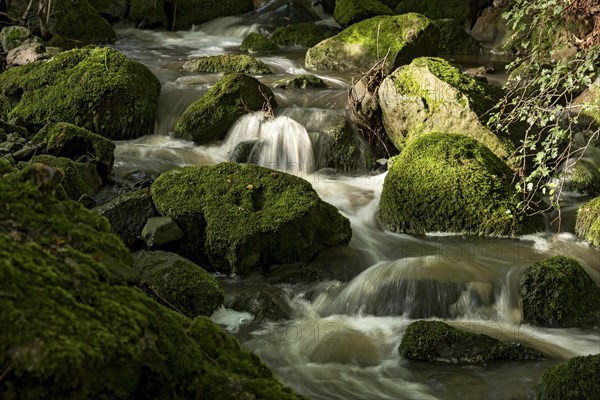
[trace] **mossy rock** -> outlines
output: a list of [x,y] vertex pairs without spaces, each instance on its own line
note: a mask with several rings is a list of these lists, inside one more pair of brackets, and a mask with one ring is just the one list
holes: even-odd
[[573,104],[578,110],[582,115],[592,119],[596,126],[600,126],[600,80],[597,80],[580,95],[574,100]]
[[326,167],[332,168],[338,172],[344,173],[353,172],[366,172],[369,168],[374,158],[371,153],[368,145],[358,137],[355,131],[352,123],[348,120],[344,120],[336,125],[328,128],[322,133],[326,139],[325,147],[326,153],[325,157],[326,161]]
[[111,234],[108,221],[72,201],[61,201],[39,190],[16,173],[0,177],[0,291],[3,295],[0,313],[0,367],[5,372],[0,383],[0,397],[4,399],[108,399],[141,398],[171,399],[192,398],[228,399],[232,398],[301,399],[277,382],[267,367],[254,355],[243,350],[233,338],[203,316],[192,320],[166,307],[128,283],[136,279],[131,255],[116,236]]
[[87,0],[53,0],[52,5],[53,9],[47,24],[48,29],[52,35],[58,35],[64,40],[73,44],[81,45],[84,44],[92,44],[111,43],[115,41],[116,35],[112,27],[105,19],[101,17],[97,10],[89,4]]
[[0,131],[2,131],[6,134],[9,134],[14,133],[26,139],[30,138],[30,135],[28,131],[25,127],[19,126],[12,124],[6,122],[2,120],[0,120]]
[[152,185],[152,195],[155,206],[162,215],[172,217],[186,234],[182,255],[201,264],[205,258],[217,269],[234,274],[244,274],[278,263],[288,263],[311,260],[320,251],[332,246],[349,242],[351,235],[349,221],[339,213],[335,207],[321,200],[308,182],[300,178],[281,172],[250,164],[222,163],[214,166],[177,168],[161,175]]
[[224,76],[201,98],[190,106],[177,120],[174,136],[188,140],[192,140],[199,144],[204,144],[224,139],[229,129],[237,119],[248,111],[259,111],[268,103],[275,108],[277,104],[271,89],[254,78],[248,75],[235,73]]
[[520,290],[523,301],[523,313],[524,321],[536,325],[554,327],[567,327],[599,322],[600,312],[600,289],[575,259],[564,256],[558,256],[536,263],[525,271],[520,280]]
[[480,0],[401,0],[394,10],[396,14],[413,13],[419,13],[424,15],[431,19],[455,19],[464,26],[468,28],[478,15]]
[[134,267],[139,274],[143,282],[159,295],[161,299],[165,300],[187,316],[192,318],[203,315],[209,316],[223,304],[224,292],[218,281],[202,268],[190,261],[176,254],[162,251],[141,251],[134,254]]
[[549,400],[595,400],[600,398],[600,386],[597,379],[600,375],[600,354],[572,358],[566,362],[550,368],[544,372],[538,385],[538,394],[540,399]]
[[273,53],[279,50],[279,46],[270,39],[265,36],[255,32],[251,32],[244,38],[240,47],[240,50],[246,51],[249,53],[264,54],[268,54]]
[[49,61],[12,68],[0,75],[0,117],[7,120],[17,118],[25,122],[25,126],[32,131],[37,131],[50,122],[67,122],[89,130],[109,139],[127,139],[153,133],[158,98],[160,93],[160,83],[148,68],[137,62],[130,60],[118,51],[105,47],[103,48],[89,48],[67,51],[59,54]]
[[410,359],[424,361],[438,361],[466,363],[486,363],[491,361],[508,360],[520,361],[525,360],[535,360],[543,358],[542,354],[533,349],[525,347],[518,343],[502,341],[486,335],[463,331],[452,327],[442,321],[417,321],[412,323],[406,328],[399,347],[400,356]]
[[63,157],[71,159],[75,161],[83,157],[90,157],[91,161],[95,162],[100,175],[104,180],[112,170],[114,159],[114,155],[115,145],[109,140],[88,130],[69,123],[60,122],[58,123],[50,123],[35,134],[31,141],[39,150],[42,154],[49,154],[58,157]]
[[277,88],[286,89],[301,89],[326,88],[327,84],[321,79],[314,75],[308,74],[302,74],[280,79],[273,83],[273,87]]
[[193,72],[203,72],[214,73],[218,72],[233,73],[262,74],[271,74],[272,72],[268,66],[263,62],[247,55],[242,55],[226,54],[228,55],[206,56],[197,58],[186,62],[183,66],[183,70]]
[[561,174],[561,179],[563,182],[563,190],[569,191],[573,191],[591,196],[596,196],[600,195],[600,170],[595,163],[583,159],[577,161]]
[[513,173],[507,165],[482,144],[465,135],[445,133],[432,133],[422,135],[407,146],[400,155],[393,159],[384,183],[378,211],[378,218],[384,227],[392,231],[413,234],[423,234],[427,232],[450,232],[472,235],[511,236],[541,231],[544,227],[542,217],[522,217],[518,195],[512,183]]
[[27,27],[17,26],[5,26],[0,33],[0,43],[5,53],[24,44],[35,42],[41,43],[41,39],[34,36]]
[[378,0],[337,0],[335,5],[334,16],[335,20],[341,25],[346,27],[362,20],[381,15],[393,15],[394,13],[389,7]]
[[496,89],[462,73],[454,65],[440,58],[422,57],[414,60],[409,65],[400,67],[384,79],[379,89],[379,103],[381,107],[383,123],[387,134],[395,146],[400,150],[413,140],[423,134],[433,132],[450,132],[463,134],[473,138],[489,148],[502,159],[506,159],[513,153],[515,145],[510,138],[496,135],[487,127],[482,119],[485,113],[499,101],[501,93]]
[[596,197],[596,198],[584,204],[578,209],[577,214],[575,230],[576,234],[595,246],[600,247],[600,197]]
[[472,37],[465,30],[457,20],[451,19],[440,19],[432,21],[439,29],[441,33],[440,37],[439,50],[440,54],[463,55],[476,55],[481,54],[482,49],[479,43]]
[[406,63],[416,57],[437,54],[440,37],[439,29],[427,18],[418,14],[405,14],[397,16],[380,16],[367,19],[352,25],[333,37],[324,40],[308,50],[305,59],[306,66],[315,70],[336,71],[365,71],[369,69],[389,52],[385,66],[387,70]]
[[339,29],[329,26],[312,24],[314,23],[304,23],[294,24],[277,28],[272,34],[271,39],[278,45],[305,48],[309,48],[314,46],[320,42],[338,33]]
[[139,27],[152,29],[157,28],[169,29],[169,18],[165,10],[164,1],[132,0],[129,5],[128,19],[133,22]]
[[0,178],[5,174],[11,173],[16,171],[16,170],[13,164],[7,159],[3,157],[0,157]]
[[61,169],[64,175],[61,184],[67,197],[73,200],[79,200],[83,194],[93,196],[99,189],[102,185],[102,180],[94,164],[77,162],[68,158],[60,157],[56,157],[49,155],[34,156],[29,162],[33,164],[38,163]]
[[218,17],[228,16],[253,11],[254,7],[253,0],[178,0],[177,4],[174,26],[174,30],[188,30],[194,25],[200,24],[209,21]]

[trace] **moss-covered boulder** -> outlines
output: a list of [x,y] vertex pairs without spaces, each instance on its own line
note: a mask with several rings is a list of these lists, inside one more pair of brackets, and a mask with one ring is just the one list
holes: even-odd
[[389,7],[378,0],[337,0],[335,5],[334,16],[335,20],[342,26],[348,26],[363,20],[380,15],[393,15],[394,13]]
[[351,235],[349,221],[332,206],[322,201],[308,182],[298,177],[251,164],[222,163],[211,167],[182,167],[163,174],[152,184],[152,197],[159,212],[174,219],[186,234],[182,255],[198,262],[206,258],[217,269],[231,273],[246,274],[257,269],[265,268],[275,263],[284,263],[310,260],[320,251],[332,246],[349,242]]
[[33,43],[42,43],[41,39],[38,38],[33,35],[30,30],[25,27],[19,26],[8,26],[3,28],[0,32],[0,44],[5,53],[24,44]]
[[49,122],[68,122],[84,128],[110,139],[123,139],[139,137],[153,132],[157,103],[160,92],[160,83],[147,67],[137,62],[128,59],[121,53],[108,47],[72,50],[61,53],[49,61],[12,68],[0,75],[0,117],[7,120],[17,118],[24,121],[26,127],[33,131],[39,130]]
[[318,25],[306,22],[306,23],[293,24],[275,29],[271,37],[272,40],[277,44],[281,46],[287,46],[305,48],[309,48],[314,46],[320,42],[338,33],[340,29],[325,25]]
[[61,186],[66,196],[73,200],[79,200],[82,195],[93,196],[99,189],[102,185],[102,180],[94,164],[92,163],[83,163],[74,161],[68,158],[60,157],[56,157],[49,155],[40,155],[32,158],[30,162],[33,164],[37,163],[60,169],[65,174],[61,182]]
[[134,254],[134,267],[139,274],[143,283],[147,285],[159,295],[161,299],[165,300],[187,316],[192,318],[203,315],[209,316],[223,304],[224,292],[217,280],[201,267],[186,259],[176,254],[162,251],[141,251]]
[[441,35],[440,34],[439,52],[440,54],[463,55],[476,55],[481,53],[482,49],[479,43],[472,37],[465,30],[457,20],[451,19],[441,19],[432,21],[439,28]]
[[600,247],[600,197],[596,197],[596,198],[586,203],[579,208],[577,212],[576,224],[575,231],[578,236],[582,237],[593,245]]
[[308,74],[301,74],[285,78],[280,79],[273,83],[273,87],[277,88],[286,89],[303,89],[322,88],[326,88],[327,84],[321,79],[314,75]]
[[177,120],[174,136],[188,140],[192,140],[199,144],[203,144],[223,139],[230,128],[238,118],[248,111],[257,111],[263,109],[267,103],[272,107],[276,107],[277,103],[270,88],[251,76],[235,73],[227,75],[220,80],[201,98],[190,106]]
[[369,147],[357,134],[352,123],[348,120],[343,120],[320,133],[322,140],[318,147],[318,151],[315,157],[320,167],[325,167],[332,168],[336,171],[341,173],[356,172],[363,172],[367,171],[373,162],[374,158],[371,153]]
[[401,14],[413,12],[422,14],[431,19],[446,19],[450,18],[458,21],[467,28],[471,26],[478,14],[480,0],[401,0],[397,5],[395,9],[395,14]]
[[409,144],[400,155],[393,159],[384,183],[378,211],[378,217],[383,226],[391,231],[422,235],[427,232],[451,232],[475,235],[508,236],[541,231],[544,226],[541,217],[523,217],[520,211],[518,194],[512,185],[513,173],[507,165],[482,144],[465,135],[444,133],[429,133],[421,136]]
[[574,162],[571,159],[566,162],[571,164],[562,173],[560,177],[563,183],[563,190],[568,191],[573,191],[591,196],[596,196],[600,195],[600,169],[596,163],[591,160],[581,159]]
[[270,39],[263,35],[255,32],[251,32],[244,38],[240,47],[240,50],[247,51],[248,53],[265,54],[269,54],[278,51],[279,49],[278,45]]
[[40,153],[77,160],[84,158],[88,158],[96,164],[100,176],[105,179],[111,171],[114,161],[114,155],[115,145],[109,140],[88,130],[69,123],[60,122],[58,123],[50,123],[43,127],[30,141],[37,149]]
[[543,358],[542,354],[537,351],[514,342],[501,341],[486,335],[463,331],[450,326],[442,321],[416,321],[406,328],[399,347],[400,356],[410,359],[424,361],[440,361],[466,363],[484,363],[501,360],[534,360]]
[[600,398],[600,386],[597,379],[600,375],[600,354],[578,357],[574,357],[566,362],[550,368],[544,372],[538,385],[538,394],[540,399],[549,400],[595,400]]
[[4,399],[90,399],[145,398],[168,399],[194,398],[227,399],[233,398],[300,399],[276,381],[269,369],[255,356],[241,349],[235,340],[203,316],[192,320],[166,307],[128,283],[136,281],[131,255],[116,236],[112,234],[106,220],[72,201],[61,201],[42,191],[15,172],[0,177],[0,290],[2,294],[0,312],[0,364],[3,374],[0,384],[0,397]]
[[263,62],[248,55],[244,55],[226,54],[228,55],[206,56],[197,58],[186,62],[183,66],[183,70],[193,72],[203,72],[214,73],[218,72],[233,73],[262,74],[268,74],[272,73],[269,67]]
[[174,18],[174,30],[188,30],[194,25],[209,21],[218,17],[233,15],[252,11],[254,8],[253,0],[178,0]]
[[493,107],[500,98],[500,93],[490,86],[464,74],[447,61],[440,58],[421,57],[416,59],[409,65],[400,67],[384,79],[379,89],[379,103],[381,107],[383,123],[387,134],[398,149],[404,148],[406,144],[425,133],[434,132],[450,132],[463,134],[471,137],[488,147],[499,157],[506,159],[512,154],[515,145],[507,138],[502,138],[491,132],[482,119],[484,114]]
[[321,42],[308,50],[305,59],[306,66],[315,70],[338,71],[366,71],[390,51],[385,65],[388,70],[395,66],[404,64],[416,57],[428,55],[436,55],[438,51],[439,33],[437,26],[424,16],[417,14],[405,14],[397,16],[380,16],[361,21],[348,27],[335,36]]
[[52,11],[49,15],[47,26],[49,31],[52,35],[59,36],[67,42],[78,45],[85,44],[112,43],[116,38],[116,35],[112,27],[105,19],[101,17],[96,9],[89,4],[87,0],[54,0],[52,3]]
[[535,264],[527,269],[522,276],[520,282],[520,288],[523,304],[523,317],[526,322],[537,325],[555,327],[567,327],[596,322],[600,321],[600,289],[575,259],[563,256],[557,256]]

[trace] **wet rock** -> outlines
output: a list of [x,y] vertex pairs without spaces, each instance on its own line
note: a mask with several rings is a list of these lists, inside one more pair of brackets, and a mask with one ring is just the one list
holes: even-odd
[[336,0],[335,9],[333,14],[336,21],[342,26],[346,27],[366,19],[380,15],[393,15],[394,13],[389,7],[378,0]]
[[449,19],[439,19],[433,21],[440,31],[439,53],[441,54],[464,55],[476,55],[482,52],[481,46],[479,44],[474,38],[469,35],[457,20]]
[[109,202],[105,204],[95,207],[93,211],[107,218],[111,224],[112,231],[120,236],[124,243],[130,248],[136,248],[143,228],[149,218],[155,216],[155,212],[150,195],[149,190],[145,189],[129,192],[118,196]]
[[176,242],[184,238],[184,233],[173,219],[168,217],[150,217],[146,222],[142,230],[141,235],[142,240],[144,241],[149,248],[158,248],[164,245]]
[[575,357],[565,362],[553,367],[549,368],[542,376],[537,387],[539,398],[547,400],[594,400],[600,398],[600,385],[598,385],[598,376],[600,376],[600,354],[579,357]]
[[309,344],[308,357],[312,362],[324,364],[325,363],[337,363],[349,365],[357,365],[360,367],[372,367],[380,364],[382,356],[378,346],[374,343],[372,338],[357,330],[342,326],[338,323],[333,322],[324,324],[320,337]]
[[577,326],[590,323],[595,323],[600,320],[600,288],[589,276],[577,261],[569,257],[557,256],[547,260],[539,262],[528,268],[522,276],[520,282],[520,290],[523,301],[523,313],[524,321],[536,325],[554,327],[562,327]]
[[250,140],[246,141],[243,141],[237,144],[236,146],[229,156],[229,161],[240,163],[250,163],[254,164],[258,163],[258,156],[260,152],[262,145],[259,140]]
[[[269,54],[278,51],[279,47],[270,39],[265,36],[258,33],[252,32],[244,38],[240,47],[240,50],[246,51],[252,54]],[[236,71],[239,72],[246,72],[244,71]]]
[[301,23],[297,24],[293,24],[278,28],[272,34],[271,39],[277,44],[281,46],[287,46],[305,48],[309,48],[328,38],[333,36],[339,32],[339,29],[334,27],[323,25],[318,25],[311,23]]
[[463,331],[452,327],[441,321],[418,321],[410,324],[406,329],[399,347],[399,352],[401,356],[409,359],[425,361],[440,361],[466,363],[484,363],[501,360],[535,360],[543,358],[542,354],[533,349],[525,347],[517,343],[498,340],[486,335]]
[[476,21],[470,32],[472,37],[479,42],[483,43],[486,47],[496,49],[500,47],[503,42],[508,29],[506,22],[502,17],[502,15],[506,10],[501,6],[491,6],[484,9]]
[[583,158],[579,160],[570,159],[565,162],[566,166],[561,173],[560,178],[563,184],[562,188],[566,191],[572,191],[591,196],[596,196],[600,195],[600,169],[597,164]]
[[344,120],[338,124],[327,129],[323,133],[325,139],[321,151],[326,154],[321,155],[325,162],[325,166],[331,168],[340,173],[357,172],[363,172],[367,170],[371,163],[372,156],[368,145],[360,139],[350,121]]
[[38,43],[27,43],[19,46],[9,51],[6,57],[6,62],[8,65],[19,66],[29,64],[49,57],[47,56],[45,45]]
[[578,236],[582,237],[594,246],[600,247],[600,197],[596,197],[596,198],[582,205],[577,212],[575,231]]
[[176,254],[162,251],[141,251],[134,254],[134,268],[140,275],[142,286],[147,286],[162,299],[190,318],[202,315],[209,316],[223,304],[224,292],[217,280],[202,268],[190,261]]
[[274,321],[290,319],[292,312],[285,298],[285,294],[281,289],[270,287],[268,288],[247,288],[240,292],[227,295],[228,299],[226,301],[225,306],[241,312],[248,312],[254,316],[254,321]]
[[289,89],[296,89],[319,88],[326,88],[327,84],[321,79],[316,76],[309,74],[303,74],[299,75],[295,75],[287,78],[280,79],[273,83],[274,88]]
[[219,72],[231,73],[262,74],[271,74],[272,72],[268,66],[263,62],[247,55],[241,55],[229,54],[227,55],[207,56],[198,58],[188,61],[183,65],[182,69],[186,71],[197,72],[208,72],[212,73]]
[[332,206],[320,199],[309,183],[302,179],[285,173],[249,164],[222,163],[214,166],[177,168],[163,174],[152,184],[152,196],[154,203],[161,214],[173,218],[186,234],[182,254],[194,261],[208,259],[214,268],[233,274],[247,274],[272,264],[310,260],[320,251],[334,245],[348,242],[351,236],[349,222]]

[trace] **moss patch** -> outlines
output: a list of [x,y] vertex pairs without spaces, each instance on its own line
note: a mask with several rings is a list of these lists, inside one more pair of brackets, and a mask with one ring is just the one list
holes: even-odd
[[381,15],[393,15],[394,13],[388,6],[377,0],[337,0],[335,6],[334,17],[339,24],[343,26],[348,26],[365,19]]
[[600,246],[600,197],[598,197],[581,206],[577,212],[576,225],[575,230],[577,235],[582,237],[593,245],[596,246]]
[[520,215],[518,204],[519,200],[512,184],[513,173],[508,166],[487,148],[471,138],[460,134],[431,133],[423,135],[408,145],[400,155],[394,159],[385,180],[378,212],[378,218],[385,228],[393,231],[414,234],[423,234],[427,232],[453,232],[474,235],[515,235],[539,231],[543,229],[542,217],[527,218]]
[[304,48],[309,48],[314,46],[318,43],[338,33],[338,29],[323,25],[318,25],[310,23],[300,23],[277,28],[273,33],[271,39],[277,44],[283,46],[299,47]]
[[400,355],[410,359],[425,361],[445,361],[465,363],[483,363],[500,360],[534,360],[543,358],[542,354],[535,350],[522,346],[518,343],[501,341],[486,335],[463,331],[452,327],[440,321],[416,321],[407,327],[399,347]]
[[152,184],[152,197],[159,212],[174,219],[186,235],[183,255],[199,263],[207,258],[213,266],[226,272],[246,274],[256,269],[265,268],[273,264],[310,260],[320,251],[337,244],[346,243],[350,240],[351,232],[348,220],[339,214],[335,207],[321,200],[308,182],[295,176],[250,164],[223,163],[210,167],[182,167],[163,174]]
[[539,398],[547,400],[594,400],[600,398],[600,386],[597,379],[600,375],[600,354],[581,357],[574,357],[565,363],[549,368],[541,377],[538,387]]
[[160,92],[160,83],[148,68],[137,62],[129,60],[122,54],[110,48],[88,48],[63,52],[46,62],[12,68],[0,75],[0,117],[9,120],[16,117],[25,122],[27,128],[33,131],[39,130],[49,122],[68,122],[84,128],[110,139],[122,139],[138,137],[153,132],[157,103]]
[[272,73],[269,67],[263,62],[247,55],[229,55],[206,56],[194,59],[189,61],[184,64],[183,69],[187,71],[196,72],[205,72],[214,73],[218,72],[233,73],[231,72],[254,74],[268,74]]
[[86,44],[109,43],[113,42],[116,38],[116,34],[110,24],[103,18],[99,14],[96,9],[89,4],[86,0],[56,0],[52,2],[53,11],[48,22],[48,28],[53,35],[59,35],[63,40],[76,44]]
[[267,54],[275,52],[279,50],[279,46],[270,39],[265,36],[255,32],[252,32],[244,38],[240,47],[241,50],[251,53],[263,54]]
[[441,35],[440,34],[439,52],[442,54],[463,55],[476,55],[482,52],[481,45],[468,34],[457,20],[449,19],[439,19],[432,22],[439,28]]
[[175,136],[181,138],[194,141],[200,144],[208,143],[223,139],[230,128],[238,118],[248,111],[260,111],[269,100],[271,107],[278,106],[271,89],[254,78],[244,74],[228,74],[220,80],[199,100],[192,104],[181,116],[177,121],[175,131]]

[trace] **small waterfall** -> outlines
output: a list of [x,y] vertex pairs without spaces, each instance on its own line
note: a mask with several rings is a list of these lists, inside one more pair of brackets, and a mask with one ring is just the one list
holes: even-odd
[[242,116],[230,130],[221,150],[231,158],[240,158],[241,152],[246,161],[274,169],[282,170],[299,175],[307,174],[315,170],[315,165],[312,144],[306,129],[302,125],[290,118],[283,116],[270,118],[263,111]]

